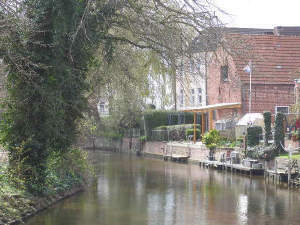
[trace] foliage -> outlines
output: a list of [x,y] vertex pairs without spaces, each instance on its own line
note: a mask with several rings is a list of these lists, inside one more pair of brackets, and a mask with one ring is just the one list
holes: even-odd
[[[157,130],[160,129],[166,129],[171,130],[172,136],[171,134],[171,139],[176,139],[178,138],[175,130],[169,128],[177,128],[171,126],[177,126],[178,130],[181,127],[176,125],[169,125],[169,115],[173,114],[171,124],[178,124],[178,112],[172,111],[157,110],[153,111],[148,111],[144,113],[144,119],[146,127],[147,133],[147,137],[148,135],[151,140],[151,131],[155,129]],[[182,115],[185,117],[185,124],[189,124],[193,123],[193,113],[190,113],[186,112]],[[185,139],[185,134],[182,135],[178,135],[182,138],[180,139]]]
[[[185,133],[186,131],[186,140],[190,135],[194,135],[194,129],[186,129]],[[201,130],[200,129],[196,129],[196,139],[200,139],[201,137]]]
[[238,139],[237,140],[233,140],[226,138],[221,138],[220,144],[218,144],[222,147],[227,147],[232,148],[241,146],[242,140]]
[[275,127],[274,142],[277,150],[277,154],[279,154],[284,151],[282,147],[283,145],[284,147],[284,138],[285,134],[284,129],[284,124],[283,124],[285,116],[281,113],[277,113],[276,115],[275,122]]
[[[151,140],[160,141],[167,141],[171,140],[176,141],[184,140],[187,138],[186,133],[187,135],[187,130],[192,129],[193,131],[193,124],[182,124],[180,125],[162,126],[154,128],[152,131]],[[200,139],[200,132],[199,125],[197,125],[198,135],[197,135]]]
[[[46,182],[47,159],[53,150],[62,153],[67,151],[76,138],[76,122],[81,116],[86,105],[86,101],[83,94],[87,87],[85,80],[87,64],[91,56],[92,44],[87,45],[87,40],[83,37],[84,31],[80,30],[76,33],[77,26],[81,19],[85,9],[85,2],[74,0],[63,1],[57,0],[52,1],[44,0],[29,0],[24,2],[25,21],[29,22],[26,27],[19,27],[9,36],[11,44],[2,39],[0,48],[5,47],[10,54],[1,55],[8,66],[8,73],[7,86],[8,96],[5,106],[1,129],[1,140],[9,152],[10,162],[16,162],[21,163],[21,176],[25,181],[27,188],[32,191],[40,191],[35,189]],[[96,41],[95,35],[87,30],[85,34],[90,36],[90,41]],[[78,35],[72,39],[70,33],[75,33]]]
[[147,137],[148,135],[150,139],[151,137],[151,132],[155,127],[166,126],[168,125],[168,116],[170,112],[171,111],[166,111],[154,110],[156,111],[151,111],[145,112],[143,116],[144,118],[145,125]]
[[246,153],[246,157],[254,159],[256,159],[271,160],[275,158],[277,154],[276,146],[273,143],[272,145],[266,146],[259,146],[259,145],[252,147],[248,147]]
[[[17,174],[21,172],[18,170],[23,168],[10,167],[0,167],[0,181],[2,185],[2,188],[0,188],[0,192],[3,191],[6,195],[10,192],[26,192],[28,189],[31,193],[35,194],[50,195],[48,194],[58,193],[63,191],[68,190],[75,186],[80,186],[84,185],[87,181],[87,179],[93,175],[93,170],[87,162],[87,157],[86,153],[79,149],[73,148],[63,153],[59,152],[53,151],[49,156],[46,163],[45,180],[44,184],[33,183],[29,190],[26,181],[27,177],[23,177]],[[22,166],[22,163],[18,163],[17,166]],[[31,167],[27,168],[31,170]]]
[[[300,153],[295,153],[297,154],[292,154],[292,159],[300,160]],[[280,154],[280,156],[278,157],[283,158],[289,158],[288,154]]]
[[50,192],[58,193],[69,189],[75,186],[81,186],[86,183],[88,178],[92,176],[92,171],[93,171],[92,167],[88,164],[87,159],[87,153],[77,148],[73,148],[68,151],[61,156],[60,153],[54,152],[49,156],[47,169],[46,190],[44,186],[43,190],[49,193]]
[[86,160],[86,154],[78,149],[72,149],[62,156],[58,155],[58,152],[54,152],[49,157],[47,163],[47,173],[45,186],[41,187],[35,187],[35,189],[42,189],[43,193],[43,196],[35,196],[27,191],[24,185],[24,180],[20,179],[6,166],[0,165],[0,221],[9,224],[17,220],[21,221],[22,217],[30,212],[34,213],[34,211],[41,209],[41,202],[53,201],[53,197],[59,196],[72,188],[76,188],[82,186],[87,178],[92,175],[91,170],[92,171]]
[[253,146],[258,145],[260,140],[260,136],[262,133],[262,127],[258,126],[251,126],[253,127],[248,127],[247,130],[247,142],[249,146]]
[[204,134],[204,136],[202,138],[204,144],[211,150],[215,149],[220,143],[221,139],[219,132],[216,130],[214,129]]
[[[209,28],[217,28],[222,26],[209,4],[205,2],[195,2],[191,4],[180,1],[111,1],[97,0],[93,1],[71,0],[28,0],[24,1],[14,0],[0,1],[1,28],[0,41],[0,56],[8,67],[7,83],[8,97],[5,103],[1,129],[1,141],[9,151],[11,166],[15,163],[22,164],[19,176],[25,179],[25,184],[28,189],[34,191],[43,191],[39,188],[46,182],[47,160],[54,152],[62,156],[70,151],[70,147],[76,138],[78,120],[83,116],[87,103],[95,103],[99,99],[95,92],[99,90],[93,86],[107,87],[109,99],[112,103],[111,110],[114,126],[120,129],[119,133],[138,124],[139,117],[143,108],[141,102],[148,95],[145,91],[147,83],[142,75],[149,74],[149,68],[155,70],[155,66],[148,66],[148,56],[155,54],[159,60],[151,60],[151,65],[159,61],[160,71],[171,72],[175,75],[179,60],[192,54],[190,44],[195,38],[200,36],[203,43],[211,43],[211,32],[221,30]],[[103,78],[97,75],[95,79],[87,79],[87,72],[91,67],[104,68],[103,73],[108,75]],[[88,113],[93,113],[95,120],[97,112],[96,104],[88,104],[93,105]],[[97,54],[101,55],[100,60],[94,60]],[[114,80],[108,79],[112,73]],[[220,39],[216,38],[216,44]]]
[[146,141],[146,136],[140,136],[140,138],[139,139],[141,143],[145,143]]
[[265,132],[265,145],[268,145],[268,142],[272,133],[271,132],[271,112],[264,112],[263,114],[264,118]]

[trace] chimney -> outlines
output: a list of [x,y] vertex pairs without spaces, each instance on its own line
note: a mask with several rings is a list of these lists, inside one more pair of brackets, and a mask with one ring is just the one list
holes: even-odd
[[280,30],[283,28],[280,26],[276,26],[278,27],[274,27],[273,32],[275,36],[280,36]]

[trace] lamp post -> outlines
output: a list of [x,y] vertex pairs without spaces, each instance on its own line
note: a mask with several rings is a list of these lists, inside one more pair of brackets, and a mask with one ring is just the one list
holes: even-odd
[[252,99],[252,61],[250,60],[248,64],[243,70],[247,73],[249,73],[250,78],[250,82],[249,87],[250,85],[249,92],[249,113],[251,113]]
[[251,113],[252,99],[252,63],[251,60],[249,64],[250,68],[250,85],[249,100],[249,113]]

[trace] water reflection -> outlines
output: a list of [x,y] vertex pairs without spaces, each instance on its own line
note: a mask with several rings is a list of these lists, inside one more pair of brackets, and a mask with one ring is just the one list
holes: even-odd
[[196,224],[207,225],[244,225],[248,224],[265,225],[300,224],[300,191],[288,191],[284,188],[266,184],[262,178],[249,179],[248,177],[199,168],[198,166],[172,163],[153,159],[142,159],[131,156],[98,152],[91,157],[96,161],[97,180],[94,186],[84,192],[58,204],[28,221],[27,225],[130,225],[192,225]]

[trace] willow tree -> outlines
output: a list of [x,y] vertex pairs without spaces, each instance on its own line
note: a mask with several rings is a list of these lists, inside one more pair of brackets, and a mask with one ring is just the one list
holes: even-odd
[[7,0],[0,2],[0,55],[7,67],[7,89],[8,97],[5,104],[1,130],[1,141],[9,151],[9,156],[12,167],[16,162],[22,167],[21,176],[25,179],[27,187],[31,190],[41,191],[46,175],[46,161],[50,151],[56,151],[62,154],[68,150],[76,137],[76,122],[81,116],[86,107],[86,91],[89,87],[86,81],[86,72],[89,64],[99,46],[103,49],[102,53],[106,61],[111,61],[117,46],[126,45],[136,48],[154,51],[174,69],[179,58],[189,54],[188,46],[195,37],[200,35],[207,39],[211,37],[203,35],[203,29],[219,27],[219,22],[210,9],[206,1],[179,1],[155,0],[149,1],[109,0]]

